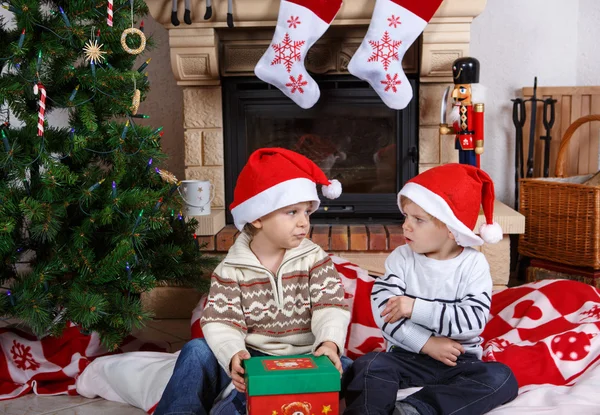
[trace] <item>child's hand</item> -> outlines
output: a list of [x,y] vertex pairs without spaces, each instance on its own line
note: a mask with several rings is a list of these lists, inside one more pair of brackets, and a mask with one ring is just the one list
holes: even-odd
[[396,296],[390,298],[387,303],[381,315],[386,323],[394,323],[403,318],[411,318],[415,300],[409,297],[405,296]]
[[456,366],[456,362],[461,353],[465,353],[463,346],[459,343],[447,337],[437,337],[431,336],[423,347],[421,352],[449,366]]
[[244,376],[245,371],[242,365],[242,361],[250,358],[251,356],[247,350],[241,350],[232,357],[230,364],[231,377],[234,385],[237,390],[242,393],[245,393],[246,387]]
[[333,342],[329,341],[325,341],[318,347],[314,353],[315,356],[319,356],[326,355],[334,365],[338,371],[339,371],[341,375],[343,371],[341,361],[338,355],[338,349],[337,345]]

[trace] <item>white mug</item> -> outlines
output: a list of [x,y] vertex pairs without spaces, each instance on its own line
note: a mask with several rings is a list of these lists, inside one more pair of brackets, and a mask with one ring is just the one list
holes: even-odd
[[184,216],[196,216],[209,215],[211,212],[211,203],[215,197],[214,188],[209,181],[193,180],[183,180],[178,190],[185,204],[184,211]]

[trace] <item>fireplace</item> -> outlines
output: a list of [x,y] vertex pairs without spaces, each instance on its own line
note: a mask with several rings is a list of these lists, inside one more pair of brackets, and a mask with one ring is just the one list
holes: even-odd
[[[337,75],[316,78],[322,93],[319,101],[313,108],[306,110],[300,108],[276,88],[255,78],[230,77],[223,80],[223,117],[229,121],[224,125],[225,173],[225,192],[226,204],[231,203],[236,179],[252,151],[264,147],[283,147],[299,152],[314,161],[330,179],[337,179],[343,184],[343,195],[333,201],[322,197],[320,209],[312,215],[313,222],[366,222],[379,223],[399,220],[395,195],[406,181],[418,173],[418,99],[413,99],[407,108],[401,111],[392,110],[386,106],[368,84],[348,75]],[[414,91],[418,91],[416,75],[409,80]],[[227,220],[232,223],[230,213]]]
[[[243,99],[236,109],[230,106],[230,90],[235,84],[253,76],[254,67],[271,42],[278,13],[278,0],[260,0],[236,3],[236,27],[228,30],[226,22],[226,8],[213,3],[213,17],[210,21],[197,20],[191,25],[172,26],[170,22],[171,7],[163,1],[147,0],[151,14],[169,30],[170,63],[178,85],[183,87],[183,148],[186,179],[210,180],[214,184],[215,192],[210,216],[200,217],[198,235],[213,235],[226,230],[226,208],[231,199],[233,180],[252,148],[240,146],[239,131],[233,133],[232,111],[242,112],[252,94],[271,94],[278,99],[284,99],[276,89],[257,82],[237,87],[237,93]],[[400,112],[393,128],[402,134],[396,150],[399,163],[388,170],[382,168],[373,170],[376,143],[367,142],[374,147],[363,149],[370,156],[361,161],[365,164],[373,160],[370,171],[364,166],[365,180],[351,184],[344,180],[344,197],[332,202],[317,214],[318,220],[335,225],[338,220],[348,222],[351,228],[371,221],[386,221],[386,212],[396,212],[392,189],[396,190],[411,176],[434,166],[455,161],[457,157],[453,138],[439,135],[439,116],[440,100],[446,87],[452,83],[451,62],[462,56],[468,56],[471,22],[484,8],[486,0],[445,0],[425,29],[420,39],[413,43],[402,59],[403,72],[410,74],[415,96],[406,114]],[[348,75],[347,66],[354,53],[363,40],[372,16],[375,0],[345,1],[332,25],[308,52],[305,63],[308,70],[322,81],[323,103],[334,101],[335,94],[377,100],[368,87]],[[349,160],[348,154],[343,147],[328,161],[334,174],[343,174],[344,156]],[[368,188],[369,179],[378,174],[382,177],[392,177],[384,188]],[[329,134],[325,125],[322,131],[304,133],[319,137],[305,137],[303,142],[320,141]],[[380,244],[372,238],[379,234],[369,231],[369,248],[380,249]],[[192,15],[203,16],[203,3],[193,3]],[[290,138],[279,145],[294,146],[301,137]],[[415,114],[418,106],[418,129],[409,126]],[[285,117],[297,122],[295,128],[302,124],[299,115]],[[358,195],[367,195],[365,205],[354,204],[354,200],[366,199]],[[369,224],[370,228],[398,226],[385,224]],[[269,139],[259,145],[280,144]],[[299,111],[288,98],[284,103]],[[349,243],[356,251],[361,249],[357,243]],[[328,147],[333,139],[328,138],[322,148]],[[351,208],[355,211],[351,218],[346,217]],[[358,184],[368,189],[369,194],[359,188]],[[343,145],[334,139],[334,147]],[[261,103],[251,103],[257,110]],[[347,91],[356,88],[354,95]],[[280,105],[282,111],[289,110]]]

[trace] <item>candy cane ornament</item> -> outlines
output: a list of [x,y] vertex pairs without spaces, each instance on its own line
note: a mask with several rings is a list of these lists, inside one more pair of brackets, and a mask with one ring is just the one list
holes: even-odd
[[114,26],[113,25],[113,0],[108,0],[107,11],[107,25],[110,27]]
[[43,84],[39,83],[34,85],[33,93],[38,96],[38,92],[41,92],[39,103],[38,118],[38,136],[43,136],[44,132],[44,127],[45,111],[46,105],[45,107],[46,97],[46,90]]

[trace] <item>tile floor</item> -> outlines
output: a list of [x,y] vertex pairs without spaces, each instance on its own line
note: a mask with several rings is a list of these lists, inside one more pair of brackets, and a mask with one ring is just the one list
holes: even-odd
[[[0,401],[0,414],[7,415],[101,415],[108,413],[115,415],[144,415],[144,411],[126,404],[108,401],[101,398],[90,399],[79,396],[56,396],[44,397],[29,394],[13,400]],[[172,319],[170,320],[151,320],[146,327],[133,333],[134,336],[145,341],[151,342],[164,346],[170,353],[180,350],[190,337],[190,319]],[[0,327],[16,323],[8,319],[7,321],[0,321]]]

